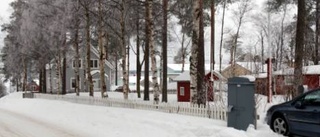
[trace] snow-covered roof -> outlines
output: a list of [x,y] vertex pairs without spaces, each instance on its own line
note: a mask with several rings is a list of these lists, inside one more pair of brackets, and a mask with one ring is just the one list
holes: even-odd
[[252,75],[242,75],[238,77],[240,77],[247,78],[250,82],[254,82],[256,79],[257,78]]
[[[99,51],[91,45],[90,48],[91,46],[91,51],[95,54],[96,54],[97,57],[99,57]],[[105,63],[109,68],[114,69],[114,67],[109,61],[105,60]]]
[[[190,81],[190,72],[188,71],[184,71],[183,73],[173,79],[175,81]],[[219,78],[221,80],[225,80],[227,79],[223,77],[218,71],[214,70],[213,69],[213,74]],[[206,71],[206,74],[210,73],[208,72],[210,71]]]
[[[55,63],[56,63],[55,60],[56,59],[52,59],[50,62],[50,66],[48,62],[48,64],[46,64],[46,69],[50,69],[50,68],[54,67]],[[90,48],[91,46],[91,50],[98,58],[99,56],[99,51],[91,45]],[[75,53],[70,52],[72,53],[67,54],[67,58],[70,59],[66,62],[72,61],[72,60],[74,56],[73,54]],[[109,68],[114,69],[114,66],[107,60],[105,60],[105,63]],[[81,52],[81,48],[79,51]]]
[[[182,71],[182,64],[167,64],[168,68],[170,68],[175,71]],[[190,64],[184,64],[184,69],[185,71],[189,71],[190,69]],[[205,70],[210,70],[210,64],[205,64]],[[220,68],[219,64],[215,64],[214,66],[214,70],[219,70],[219,66]],[[228,65],[229,64],[222,64],[221,67],[222,70],[226,68]]]
[[[302,69],[302,73],[307,75],[320,74],[320,65],[313,65],[311,66],[304,66]],[[276,75],[293,75],[294,73],[294,68],[286,68],[288,69],[277,70],[279,71],[275,71],[271,74]]]
[[[89,73],[91,73],[91,75],[93,75],[97,73],[100,73],[100,70],[93,70]],[[106,77],[110,77],[106,74],[105,75]]]
[[261,62],[236,62],[237,64],[249,70],[254,73],[257,72],[267,72],[267,64],[264,63],[262,66]]

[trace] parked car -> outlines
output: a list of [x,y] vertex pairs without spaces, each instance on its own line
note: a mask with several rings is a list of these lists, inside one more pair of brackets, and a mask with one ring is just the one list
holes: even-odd
[[[113,91],[118,92],[123,92],[123,86],[119,86]],[[129,94],[131,91],[129,87],[129,89]]]
[[272,130],[277,133],[284,135],[297,135],[311,137],[320,137],[320,89],[316,89],[307,92],[295,98],[290,101],[270,107],[267,112],[266,121]]

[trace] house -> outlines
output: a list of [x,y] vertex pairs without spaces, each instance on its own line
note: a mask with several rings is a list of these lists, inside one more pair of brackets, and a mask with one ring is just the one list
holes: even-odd
[[26,90],[29,91],[38,92],[39,90],[39,85],[36,80],[31,80],[33,81],[28,82],[26,86]]
[[[184,71],[188,71],[189,73],[190,69],[190,64],[167,64],[168,68],[168,77],[171,79],[173,79],[178,76],[182,73],[182,67],[184,67]],[[210,67],[211,68],[210,64],[205,64],[205,69],[206,71],[210,71]],[[219,64],[215,64],[214,66],[214,70],[218,70],[220,69],[220,65]],[[222,70],[226,68],[228,65],[226,64],[222,64],[221,67]]]
[[[290,91],[293,90],[294,74],[294,68],[286,68],[288,69],[283,69],[272,73],[274,78],[273,78],[275,85],[275,94],[285,94]],[[320,86],[320,65],[313,65],[311,66],[305,66],[302,68],[303,80],[303,84],[309,90],[317,88]]]
[[[91,61],[90,65],[91,69],[91,73],[94,87],[94,91],[99,91],[101,87],[100,80],[99,59],[99,51],[91,45],[91,52],[90,57],[91,55]],[[71,50],[67,55],[66,80],[66,91],[67,93],[74,92],[75,84],[75,64],[74,51]],[[47,91],[50,92],[51,84],[53,88],[53,92],[57,92],[58,84],[57,86],[57,82],[58,76],[55,74],[59,74],[56,71],[56,65],[57,64],[53,63],[51,65],[47,65],[46,71],[47,79]],[[85,89],[85,70],[84,66],[85,61],[84,59],[86,56],[85,48],[84,48],[79,49],[84,51],[80,51],[80,59],[79,70],[80,82],[79,86],[80,91],[84,92],[89,91]],[[110,91],[113,72],[113,65],[105,59],[105,75],[104,73],[107,90],[108,91]],[[56,61],[51,61],[54,62]]]
[[[190,102],[191,97],[190,88],[190,73],[189,71],[185,71],[185,72],[178,76],[173,80],[177,82],[177,94],[178,102]],[[214,91],[219,91],[221,90],[219,84],[222,81],[226,81],[226,80],[219,72],[215,71],[213,71],[213,76],[210,71],[209,73],[207,70],[207,72],[204,79],[207,89],[207,98],[209,101],[213,101],[213,95]],[[209,85],[212,85],[211,78],[211,76],[215,77],[214,78],[214,89]]]
[[224,77],[229,78],[237,76],[246,75],[257,74],[261,73],[266,72],[267,68],[267,65],[260,62],[236,62],[235,65],[228,64],[230,65],[221,71],[223,72],[221,72]]

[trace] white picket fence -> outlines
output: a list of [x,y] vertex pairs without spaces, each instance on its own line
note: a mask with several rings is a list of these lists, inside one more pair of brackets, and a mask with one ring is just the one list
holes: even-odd
[[227,120],[227,116],[226,107],[222,105],[217,105],[220,103],[210,103],[209,107],[194,105],[189,104],[191,103],[163,103],[155,104],[151,101],[126,100],[121,99],[105,98],[99,98],[79,96],[54,95],[48,94],[40,94],[36,93],[35,95],[34,93],[34,98],[48,99],[53,100],[60,100],[65,101],[82,104],[102,106],[115,107],[127,108],[136,109],[148,110],[164,112],[168,113],[172,113],[185,115],[201,117],[205,117],[213,119],[221,120],[225,121]]

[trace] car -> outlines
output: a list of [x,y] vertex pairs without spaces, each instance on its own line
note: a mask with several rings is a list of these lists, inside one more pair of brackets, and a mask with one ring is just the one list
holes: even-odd
[[[123,86],[119,86],[113,91],[118,92],[123,92]],[[129,87],[129,89],[129,94],[131,91]]]
[[296,135],[310,137],[320,137],[320,88],[305,92],[297,97],[289,101],[273,106],[269,108],[266,115],[266,119],[265,119],[267,123],[274,132],[287,136]]

